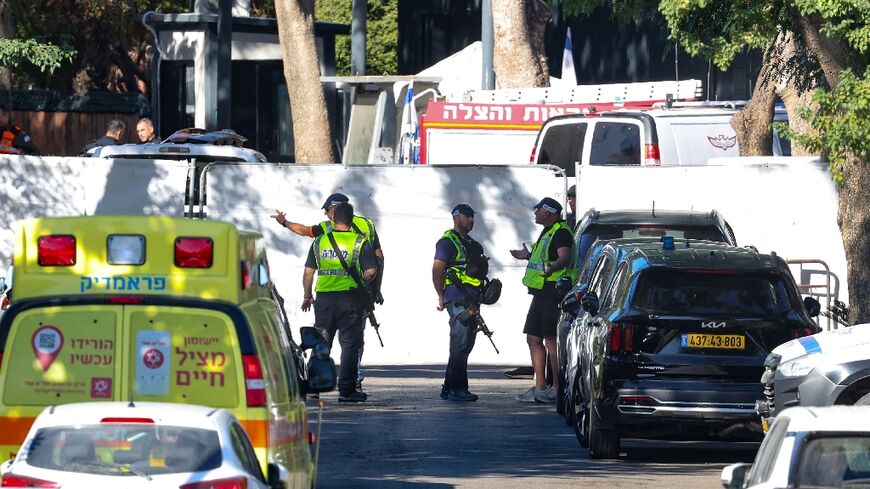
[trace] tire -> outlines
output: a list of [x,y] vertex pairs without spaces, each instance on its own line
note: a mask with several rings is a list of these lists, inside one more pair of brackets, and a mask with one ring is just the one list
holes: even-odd
[[589,441],[588,452],[591,459],[614,459],[619,457],[620,447],[620,438],[616,430],[612,429],[607,430],[603,429],[599,426],[600,420],[592,405],[590,403],[588,417],[589,421]]
[[866,406],[870,405],[870,393],[868,393],[863,396],[856,401],[855,406]]
[[588,412],[588,408],[584,407],[581,391],[578,385],[574,390],[571,403],[572,407],[571,416],[572,420],[571,424],[573,428],[578,441],[583,448],[589,448]]

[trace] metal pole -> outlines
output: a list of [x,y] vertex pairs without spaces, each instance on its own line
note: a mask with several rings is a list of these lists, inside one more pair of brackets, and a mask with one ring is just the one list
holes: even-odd
[[232,28],[232,12],[233,0],[219,0],[219,8],[217,30],[218,45],[217,60],[217,74],[216,129],[231,128],[231,50]]
[[482,0],[482,22],[481,26],[482,48],[482,89],[489,90],[495,89],[495,77],[493,67],[493,50],[494,42],[491,0]]
[[364,75],[366,71],[366,43],[367,25],[366,21],[367,11],[367,0],[352,0],[351,40],[351,75]]

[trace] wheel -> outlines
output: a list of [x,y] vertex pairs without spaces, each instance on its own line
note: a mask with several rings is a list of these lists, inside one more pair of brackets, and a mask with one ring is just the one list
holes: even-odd
[[589,422],[589,441],[588,450],[590,458],[595,459],[609,459],[618,458],[620,447],[620,439],[618,433],[613,429],[605,430],[600,427],[600,419],[590,403],[588,416]]
[[564,386],[564,379],[560,379],[560,386],[557,392],[556,409],[558,414],[567,417],[566,402],[566,390]]
[[863,396],[856,401],[855,406],[865,406],[870,405],[870,393],[868,393]]
[[564,417],[566,425],[573,427],[576,421],[575,415],[576,413],[576,403],[575,405],[576,398],[575,394],[577,388],[575,379],[572,395],[569,397],[566,392],[565,396]]
[[583,448],[589,448],[588,414],[588,410],[584,405],[580,388],[578,385],[573,391],[571,403],[572,408],[570,416],[572,420],[571,424],[574,429],[578,441]]

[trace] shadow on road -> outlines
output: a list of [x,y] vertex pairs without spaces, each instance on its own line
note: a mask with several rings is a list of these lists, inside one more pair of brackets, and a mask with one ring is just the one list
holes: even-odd
[[[473,403],[454,403],[438,399],[444,366],[392,367],[366,367],[366,388],[371,400],[357,405],[339,404],[334,393],[322,395],[326,405],[322,425],[318,487],[441,487],[452,487],[473,483],[480,487],[536,486],[547,481],[600,482],[602,487],[621,487],[638,483],[643,487],[718,487],[718,471],[727,463],[752,460],[758,445],[745,443],[673,443],[626,440],[620,460],[605,461],[591,460],[578,443],[573,432],[556,413],[553,405],[519,403],[513,397],[531,385],[531,381],[506,379],[503,375],[504,367],[476,366],[471,369],[470,387],[481,399]],[[696,482],[673,483],[672,479]]]

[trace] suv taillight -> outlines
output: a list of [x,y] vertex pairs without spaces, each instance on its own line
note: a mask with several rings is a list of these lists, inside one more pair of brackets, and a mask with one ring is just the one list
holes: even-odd
[[536,151],[537,149],[535,145],[532,149],[529,160],[530,165],[535,163],[536,153]]
[[633,352],[634,332],[634,325],[615,323],[610,326],[607,352],[608,354],[615,353],[629,353]]
[[661,166],[660,155],[659,148],[657,144],[645,144],[644,149],[644,159],[643,166]]
[[262,407],[266,406],[266,397],[265,384],[259,360],[256,355],[242,355],[246,388],[246,398],[248,407]]
[[7,473],[0,480],[0,487],[19,487],[42,488],[56,488],[60,487],[60,483],[49,481]]

